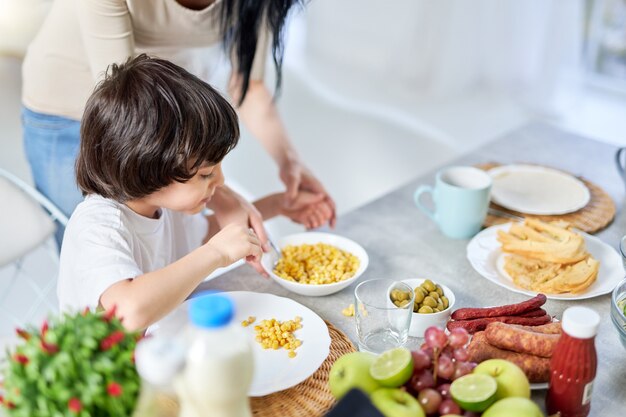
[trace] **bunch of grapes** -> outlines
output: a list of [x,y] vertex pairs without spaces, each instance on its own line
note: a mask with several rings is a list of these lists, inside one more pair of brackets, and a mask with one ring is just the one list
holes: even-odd
[[[448,336],[442,329],[432,326],[427,329],[424,335],[425,342],[418,351],[412,351],[414,367],[414,372],[406,387],[418,400],[427,415],[432,416],[451,414],[463,414],[461,408],[452,399],[450,393],[450,382],[467,374],[471,373],[476,364],[468,361],[469,356],[465,347],[469,340],[469,333],[463,328],[453,329]],[[464,416],[472,416],[476,414],[466,412]]]

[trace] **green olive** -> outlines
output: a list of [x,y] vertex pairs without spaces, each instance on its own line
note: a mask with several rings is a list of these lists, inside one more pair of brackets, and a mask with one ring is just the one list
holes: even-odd
[[400,303],[399,307],[402,308],[406,307],[409,303],[410,301],[407,299],[401,301],[398,303]]
[[431,280],[428,279],[423,282],[422,287],[429,291],[427,292],[431,292],[436,290],[436,286],[435,285]]
[[449,301],[447,297],[446,296],[442,296],[441,299],[443,303],[444,309],[447,309],[449,306]]
[[395,289],[390,292],[390,297],[392,301],[396,301],[398,300],[398,296],[399,290]]
[[429,296],[435,299],[436,300],[438,300],[440,296],[437,292],[434,291],[429,293]]
[[433,308],[433,313],[436,313],[442,311],[440,308],[436,307],[437,308]]
[[418,311],[418,313],[424,314],[428,314],[433,313],[433,309],[429,306],[422,306]]
[[425,297],[425,296],[422,291],[417,288],[415,290],[415,296],[414,301],[417,303],[422,303]]
[[442,287],[440,285],[436,285],[436,292],[441,296],[445,295],[444,294]]
[[423,305],[433,308],[437,306],[437,304],[436,300],[429,296],[428,296],[424,298]]

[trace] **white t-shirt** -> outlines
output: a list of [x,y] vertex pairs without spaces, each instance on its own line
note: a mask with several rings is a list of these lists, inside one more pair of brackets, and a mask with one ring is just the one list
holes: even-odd
[[75,209],[66,228],[61,253],[58,286],[57,290],[61,311],[77,311],[88,307],[95,309],[103,292],[114,283],[162,268],[176,261],[201,245],[208,231],[208,221],[200,214],[191,216],[163,208],[158,219],[147,218],[134,212],[123,204],[97,195],[89,195]]

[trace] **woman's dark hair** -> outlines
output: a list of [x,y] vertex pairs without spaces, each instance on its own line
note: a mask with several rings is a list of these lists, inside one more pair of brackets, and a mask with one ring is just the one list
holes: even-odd
[[283,35],[284,23],[291,8],[296,4],[303,4],[305,0],[224,0],[222,5],[221,24],[224,35],[224,46],[226,51],[237,59],[238,65],[236,69],[242,80],[239,102],[241,104],[248,90],[251,71],[260,31],[265,29],[260,26],[265,16],[267,27],[272,36],[272,53],[276,71],[276,95],[280,92],[282,77],[282,67],[284,50]]
[[146,196],[176,181],[184,182],[193,177],[202,163],[218,164],[237,143],[239,136],[238,119],[232,106],[213,88],[182,68],[168,61],[141,55],[121,65],[114,64],[109,67],[105,80],[99,84],[87,102],[81,125],[81,143],[76,165],[77,182],[84,195],[93,193],[122,202]]

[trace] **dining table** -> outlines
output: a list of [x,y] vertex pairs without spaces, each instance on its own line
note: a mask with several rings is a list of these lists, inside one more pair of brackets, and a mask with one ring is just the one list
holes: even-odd
[[[345,317],[341,311],[354,301],[354,290],[359,281],[380,278],[399,280],[414,278],[430,278],[449,287],[456,296],[456,307],[483,307],[516,303],[530,298],[492,283],[477,273],[466,259],[466,249],[469,239],[450,239],[441,233],[434,222],[415,207],[413,196],[418,185],[434,183],[435,174],[440,167],[418,177],[375,200],[340,216],[335,229],[320,229],[354,240],[364,247],[369,257],[369,266],[357,282],[335,294],[319,297],[309,297],[291,293],[270,279],[263,278],[249,266],[244,265],[200,285],[199,290],[250,291],[268,293],[290,298],[307,307],[342,331],[357,345],[354,317]],[[548,166],[565,171],[594,183],[602,188],[615,202],[617,214],[611,223],[595,235],[616,250],[621,237],[626,233],[626,217],[622,211],[625,195],[625,186],[614,164],[616,146],[571,133],[549,124],[536,122],[520,127],[468,152],[447,164],[469,166],[492,162],[500,164],[528,163]],[[571,306],[586,306],[599,313],[601,322],[595,343],[598,357],[598,365],[591,403],[591,416],[623,416],[626,405],[626,352],[610,319],[611,293],[585,300],[548,300],[544,307],[553,316],[560,318],[564,310]],[[532,399],[544,409],[546,390],[533,390]],[[422,340],[410,337],[407,347],[417,349]],[[345,172],[342,181],[350,181],[351,172]],[[354,182],[363,180],[354,176]]]

